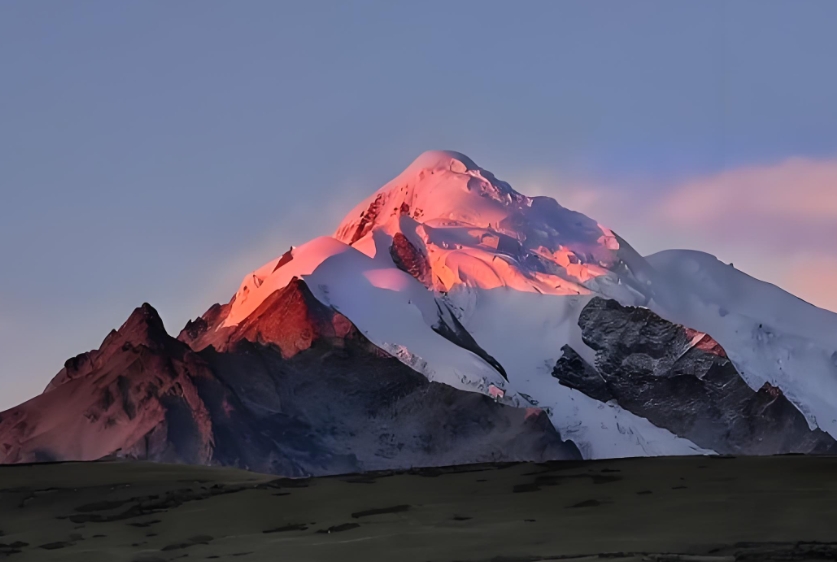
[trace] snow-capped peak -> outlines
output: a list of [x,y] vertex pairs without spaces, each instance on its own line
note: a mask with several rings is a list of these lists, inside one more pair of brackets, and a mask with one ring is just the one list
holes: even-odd
[[[449,151],[431,151],[421,155],[403,172],[351,211],[337,229],[334,237],[371,256],[377,255],[376,232],[385,233],[390,237],[399,232],[428,255],[436,289],[448,291],[459,284],[487,289],[505,286],[519,290],[555,294],[586,294],[585,282],[605,274],[618,260],[619,242],[612,232],[584,215],[566,209],[549,197],[526,197],[464,155]],[[388,237],[378,239],[388,247]]]

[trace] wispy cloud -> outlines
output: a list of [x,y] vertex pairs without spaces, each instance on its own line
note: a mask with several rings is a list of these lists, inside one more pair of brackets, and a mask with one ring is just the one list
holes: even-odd
[[648,191],[639,197],[636,189],[627,189],[623,186],[591,183],[565,182],[532,184],[536,192],[556,197],[563,205],[581,211],[612,227],[642,252],[651,253],[662,249],[684,247],[709,252],[755,276],[779,286],[819,306],[837,311],[837,159],[818,160],[794,157],[775,164],[737,168],[717,174],[692,179],[673,186]]
[[779,249],[808,251],[817,248],[834,252],[834,243],[837,238],[837,160],[814,160],[799,158],[792,158],[776,165],[741,168],[705,178],[700,178],[675,188],[656,208],[658,219],[680,228],[712,229],[721,236],[734,235],[762,238]]

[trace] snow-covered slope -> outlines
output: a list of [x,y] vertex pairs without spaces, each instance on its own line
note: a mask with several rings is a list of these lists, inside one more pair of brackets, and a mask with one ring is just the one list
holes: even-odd
[[[669,320],[714,336],[754,391],[768,381],[780,389],[807,415],[811,425],[837,435],[837,422],[825,419],[827,412],[837,412],[837,381],[834,330],[826,335],[807,325],[811,320],[828,329],[836,316],[813,308],[784,293],[771,293],[755,280],[734,277],[731,281],[712,268],[704,268],[706,282],[685,279],[691,275],[682,254],[644,258],[610,230],[546,197],[525,197],[459,152],[435,151],[423,154],[402,173],[356,207],[339,226],[334,236],[313,240],[245,277],[223,325],[230,328],[248,317],[264,299],[295,275],[305,279],[318,299],[349,317],[367,337],[434,381],[489,394],[513,405],[537,405],[545,409],[562,436],[573,440],[587,457],[705,453],[706,449],[610,402],[604,403],[561,384],[551,373],[567,345],[593,366],[597,356],[583,341],[578,317],[593,296],[604,296],[626,305],[646,307]],[[779,346],[774,345],[779,329],[785,333]]]
[[655,310],[669,319],[711,334],[725,347],[731,358],[751,387],[757,388],[767,382],[782,389],[788,397],[806,416],[811,427],[818,427],[837,437],[837,314],[816,307],[770,284],[757,280],[708,254],[694,251],[671,250],[655,254],[646,258],[657,274],[656,284],[665,287],[667,294],[665,301],[654,306]]

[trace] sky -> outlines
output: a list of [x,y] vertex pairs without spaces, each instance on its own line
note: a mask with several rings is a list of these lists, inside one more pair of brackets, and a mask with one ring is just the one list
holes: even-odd
[[69,357],[94,348],[143,301],[156,306],[172,334],[215,302],[227,302],[248,270],[317,235],[330,234],[345,213],[429,148],[459,150],[527,195],[549,195],[607,224],[643,254],[676,247],[707,251],[757,277],[776,284],[821,307],[837,310],[837,81],[835,71],[837,3],[831,0],[771,1],[466,1],[150,1],[143,2],[6,0],[0,3],[0,411],[38,394]]

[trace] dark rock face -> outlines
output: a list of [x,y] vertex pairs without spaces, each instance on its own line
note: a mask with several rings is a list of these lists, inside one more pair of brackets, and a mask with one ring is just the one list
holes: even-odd
[[242,340],[229,353],[217,353],[210,349],[201,353],[219,377],[196,384],[213,417],[217,460],[222,464],[292,475],[337,473],[411,466],[431,466],[530,458],[578,458],[574,445],[563,444],[544,413],[504,407],[483,395],[464,392],[427,380],[392,357],[384,357],[358,339],[338,348],[321,342],[287,360],[273,349]]
[[606,380],[597,370],[586,362],[572,347],[565,345],[562,349],[563,355],[557,362],[552,373],[564,385],[581,391],[592,398],[604,402],[608,402],[614,398]]
[[393,237],[390,253],[393,262],[398,268],[412,276],[428,288],[432,288],[433,284],[431,267],[426,256],[409,241],[401,232],[397,232]]
[[199,350],[211,345],[218,347],[224,343],[229,334],[230,330],[223,330],[219,331],[218,329],[227,317],[231,308],[232,302],[225,305],[215,304],[202,316],[194,320],[189,321],[179,335],[177,339],[185,343],[195,350]]
[[384,201],[384,196],[380,193],[361,215],[360,220],[353,234],[349,243],[350,245],[355,243],[371,230],[378,216],[382,212],[382,208]]
[[837,443],[825,432],[810,429],[804,417],[782,393],[780,389],[767,385],[757,391],[750,388],[741,377],[719,344],[710,337],[664,320],[645,308],[625,307],[614,301],[594,297],[582,312],[579,321],[584,343],[597,352],[595,368],[586,363],[573,349],[566,347],[564,355],[555,366],[553,374],[564,385],[575,388],[600,401],[615,400],[621,407],[705,448],[729,454],[837,453]]
[[316,301],[303,281],[297,280],[273,294],[245,323],[221,329],[229,307],[213,306],[204,317],[190,323],[177,340],[168,336],[156,311],[146,304],[135,312],[121,329],[110,334],[100,349],[69,361],[44,394],[0,415],[0,463],[33,462],[44,460],[90,460],[110,455],[170,462],[223,465],[293,476],[485,462],[580,458],[576,446],[562,441],[543,412],[502,406],[488,397],[433,383],[370,343],[345,317]]

